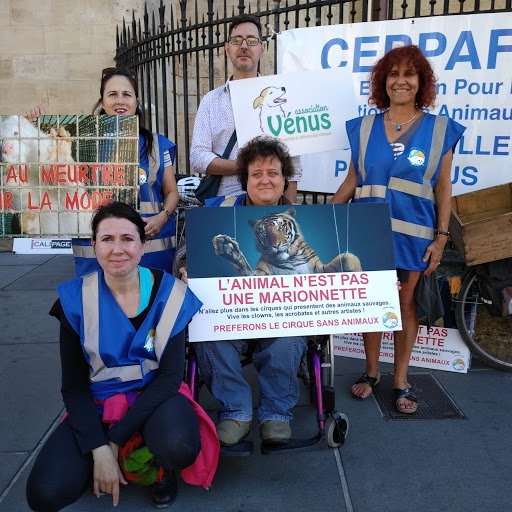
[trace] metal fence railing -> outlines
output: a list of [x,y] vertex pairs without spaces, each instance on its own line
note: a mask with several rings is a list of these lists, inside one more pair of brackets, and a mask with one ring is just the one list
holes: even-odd
[[241,0],[228,6],[227,1],[201,0],[178,0],[178,10],[171,4],[160,0],[160,7],[150,15],[146,6],[143,18],[138,20],[133,16],[131,22],[125,22],[118,28],[116,60],[118,66],[132,68],[137,72],[141,100],[146,110],[146,126],[168,137],[178,145],[178,154],[174,170],[182,174],[190,174],[190,166],[188,157],[195,114],[202,95],[225,82],[228,76],[228,62],[223,48],[230,22],[234,16],[243,13],[251,13],[260,16],[266,39],[266,54],[260,63],[262,74],[276,74],[277,45],[274,34],[280,31],[302,27],[429,16],[512,11],[512,0],[394,0],[283,0],[279,1]]

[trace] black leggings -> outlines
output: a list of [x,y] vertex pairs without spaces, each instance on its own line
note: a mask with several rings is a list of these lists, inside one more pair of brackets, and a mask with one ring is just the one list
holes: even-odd
[[[93,471],[93,459],[91,453],[82,455],[67,417],[55,430],[42,448],[35,462],[28,479],[26,493],[28,504],[32,510],[40,512],[55,512],[77,501],[90,484]],[[142,434],[148,448],[155,458],[155,462],[166,470],[181,470],[193,464],[200,451],[199,423],[195,412],[187,398],[178,393],[154,411],[144,425]]]

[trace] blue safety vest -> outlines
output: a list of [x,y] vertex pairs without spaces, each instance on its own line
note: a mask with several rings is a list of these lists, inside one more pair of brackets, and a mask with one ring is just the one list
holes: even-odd
[[[158,133],[153,133],[153,149],[150,158],[141,152],[144,142],[143,136],[139,135],[140,168],[139,172],[140,194],[140,213],[142,217],[150,217],[157,214],[162,210],[164,198],[162,188],[164,172],[164,151],[169,150],[173,163],[176,152],[176,145]],[[159,269],[171,273],[175,253],[176,239],[175,223],[174,216],[171,216],[156,238],[146,241],[144,253],[140,263],[142,266]],[[73,238],[72,243],[76,272],[78,276],[85,275],[100,268],[89,238]]]
[[454,148],[466,128],[447,117],[425,114],[420,126],[407,145],[401,155],[394,159],[394,154],[385,134],[383,113],[354,119],[347,121],[347,133],[351,144],[352,160],[358,176],[358,184],[355,191],[353,202],[389,202],[390,208],[396,266],[403,269],[421,271],[427,269],[428,263],[422,263],[425,250],[435,237],[436,221],[434,187],[437,181],[443,157],[450,149]]
[[208,199],[206,199],[205,204],[206,207],[227,206],[242,206],[246,193],[236,196],[221,196],[215,197]]
[[184,329],[192,317],[203,305],[192,292],[180,281],[165,272],[154,301],[140,328],[136,330],[115,299],[105,281],[103,269],[82,277],[78,277],[57,286],[60,300],[64,313],[71,326],[80,336],[83,352],[90,369],[89,376],[91,393],[96,400],[103,400],[117,393],[123,393],[144,387],[156,377],[160,359],[169,339]]

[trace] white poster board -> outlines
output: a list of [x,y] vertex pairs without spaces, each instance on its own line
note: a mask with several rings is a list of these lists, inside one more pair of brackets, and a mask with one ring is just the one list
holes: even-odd
[[[349,71],[357,94],[357,116],[376,113],[376,109],[368,105],[369,87],[368,76],[374,63],[387,51],[397,45],[417,44],[429,59],[438,78],[437,106],[432,113],[450,117],[468,128],[455,151],[452,168],[453,196],[511,182],[510,164],[512,147],[512,80],[510,70],[512,47],[512,13],[499,13],[431,17],[304,28],[286,31],[278,34],[278,72],[283,73],[334,68],[340,67]],[[302,156],[303,174],[299,189],[323,192],[334,192],[345,179],[350,161],[350,151]],[[352,110],[353,106],[340,97],[340,104]]]
[[230,90],[239,147],[258,135],[267,135],[276,137],[287,146],[291,156],[327,152],[349,147],[345,127],[345,121],[357,115],[357,103],[350,72],[343,68],[274,75],[234,81],[230,82]]
[[311,335],[353,331],[355,327],[366,332],[378,332],[385,328],[401,329],[398,294],[392,292],[397,280],[395,271],[381,271],[381,272],[325,274],[308,274],[296,276],[250,277],[199,279],[189,279],[189,286],[205,304],[189,324],[189,341],[206,341]]
[[[186,211],[187,237],[187,270],[189,287],[204,304],[189,324],[189,340],[193,342],[222,340],[278,337],[360,331],[364,332],[402,329],[388,203],[363,204],[272,206],[251,206],[220,208],[193,208]],[[262,241],[275,226],[277,231],[293,241],[289,248],[279,243],[279,251],[274,250],[275,245],[264,251]]]
[[[466,373],[470,367],[471,355],[468,348],[462,339],[457,329],[440,327],[433,327],[428,331],[425,325],[420,325],[417,338],[413,349],[409,365],[413,366],[460,373]],[[365,359],[365,353],[363,339],[361,334],[337,334],[333,336],[334,350],[334,355],[361,359]],[[383,332],[379,361],[383,362],[394,363],[394,355],[393,332]]]

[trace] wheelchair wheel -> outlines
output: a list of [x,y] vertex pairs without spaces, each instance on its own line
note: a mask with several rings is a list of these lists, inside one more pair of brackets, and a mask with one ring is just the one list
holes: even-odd
[[455,317],[457,327],[465,343],[474,354],[488,364],[502,370],[512,371],[512,315],[501,317],[492,317],[480,297],[478,278],[474,267],[466,273],[456,298]]
[[330,415],[326,422],[325,429],[325,433],[327,441],[329,447],[334,448],[342,446],[346,439],[349,428],[349,422],[348,418],[345,414],[334,411],[334,413]]

